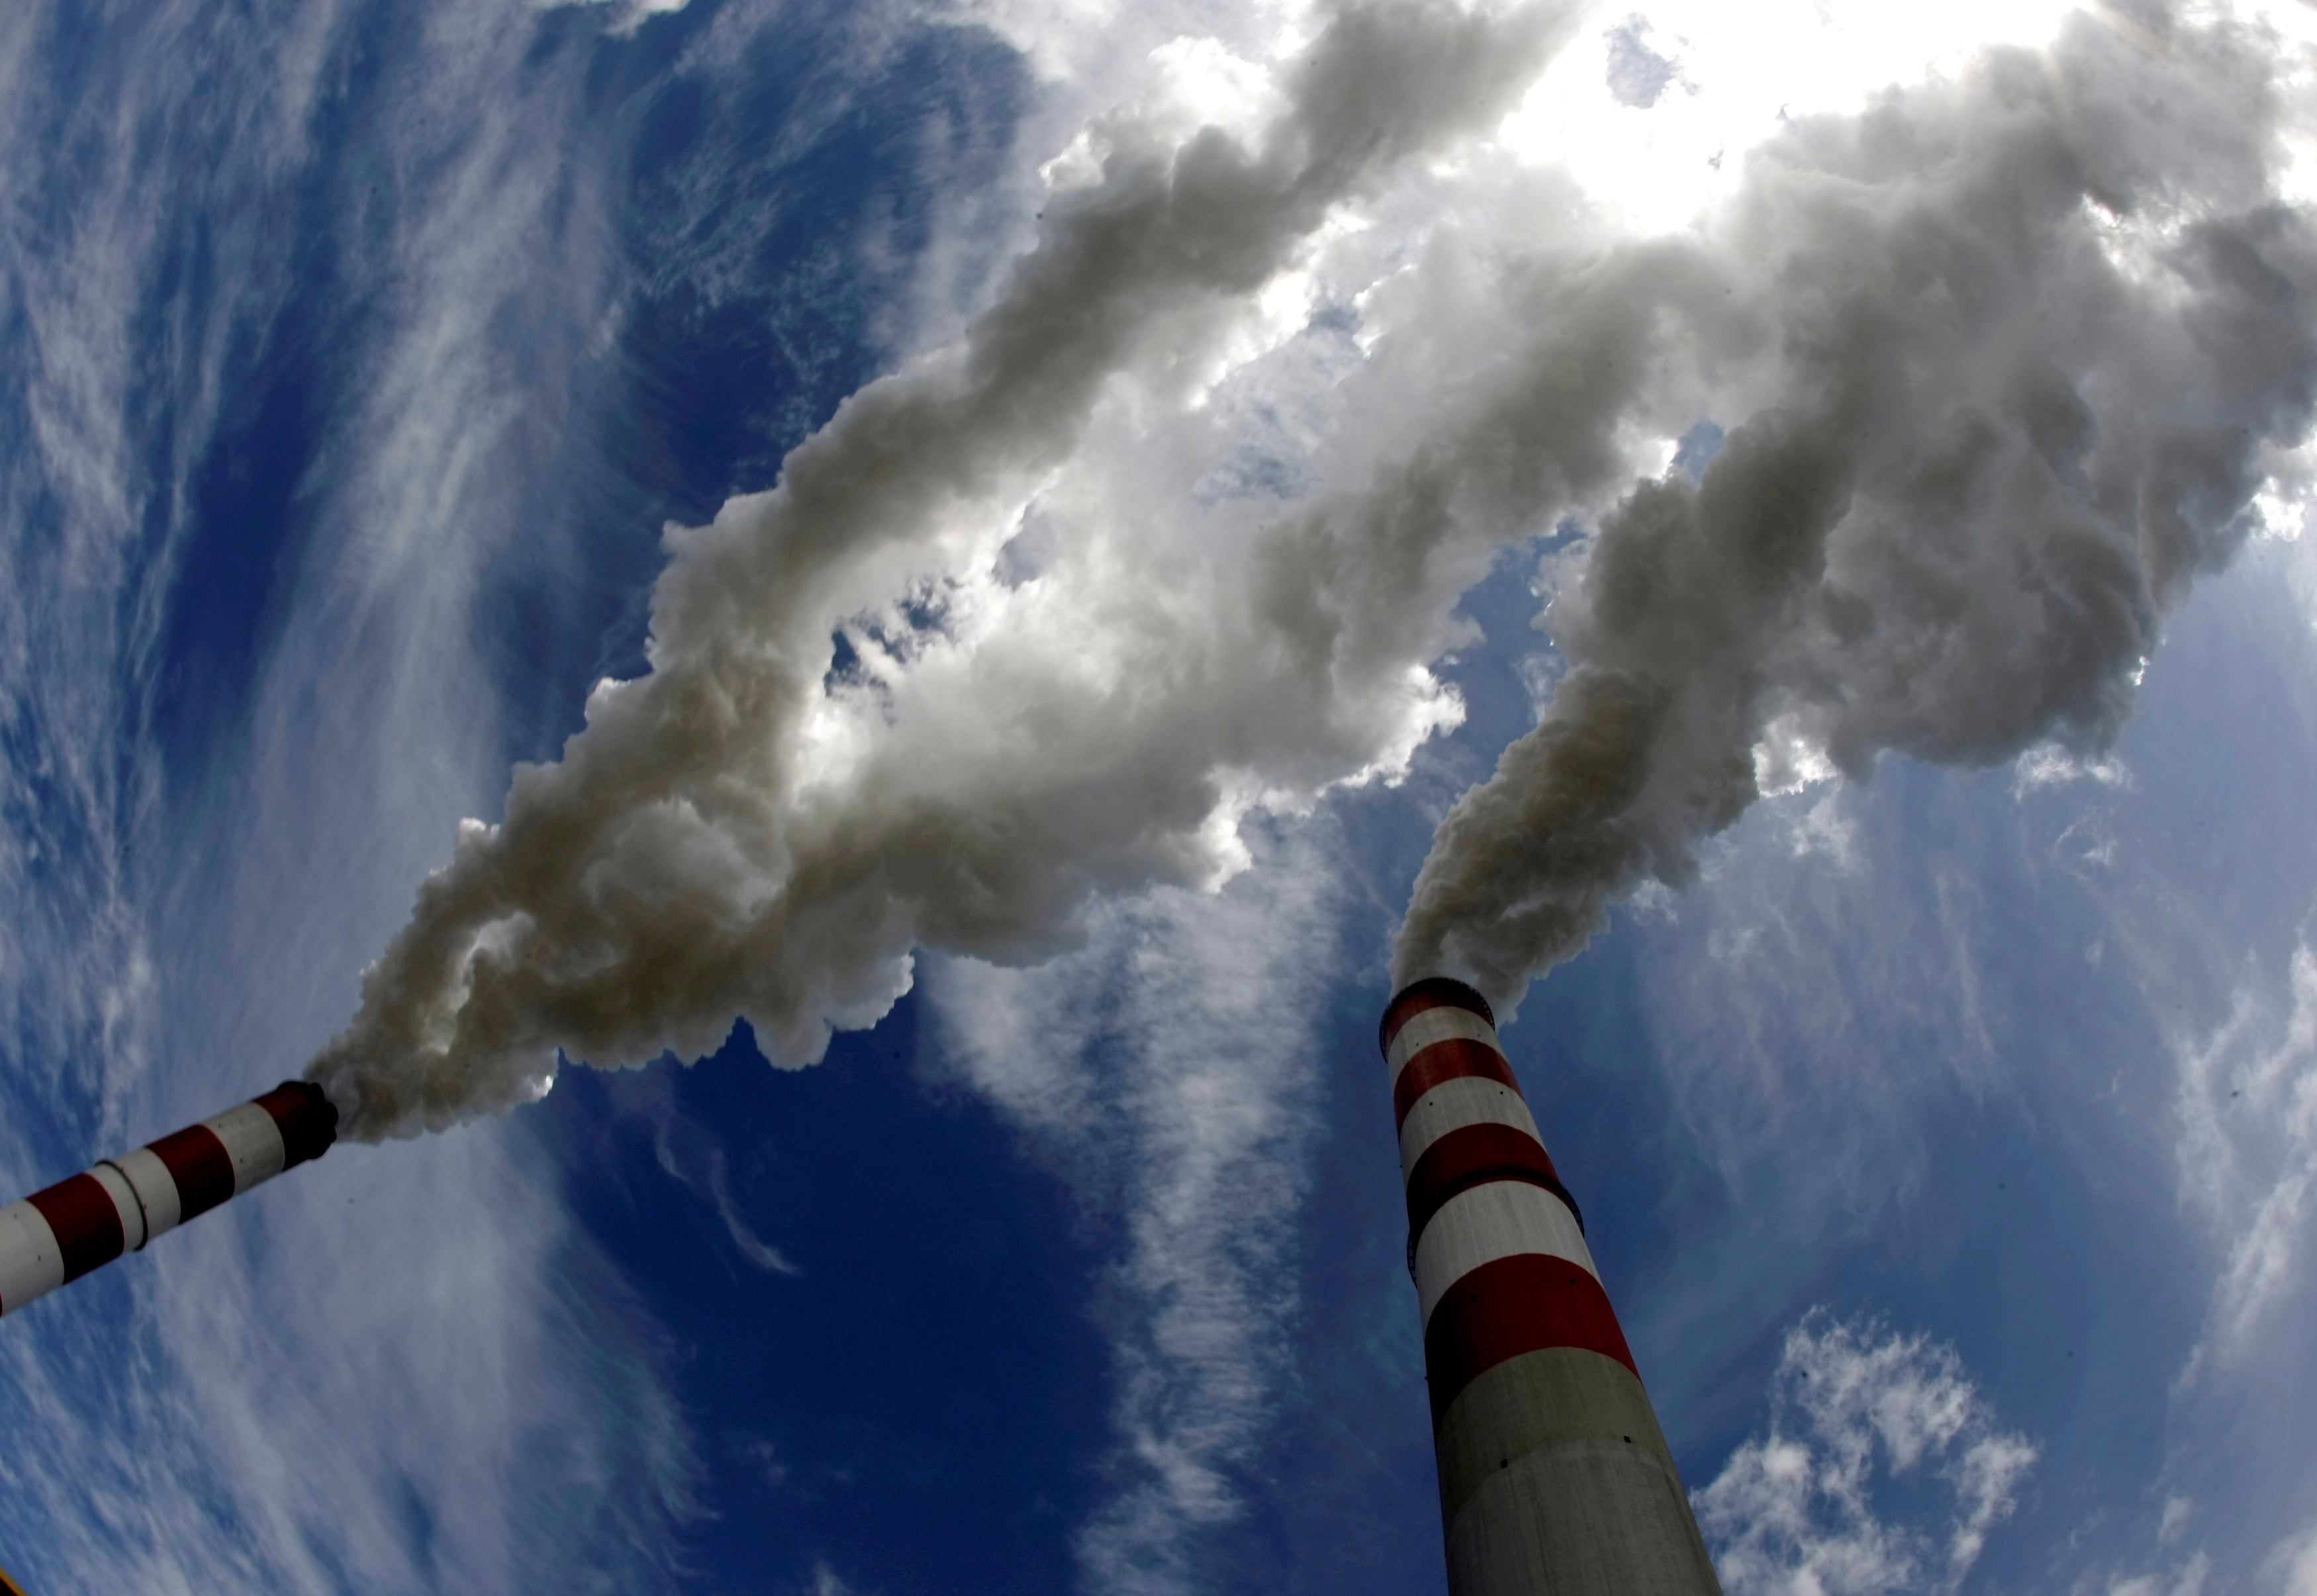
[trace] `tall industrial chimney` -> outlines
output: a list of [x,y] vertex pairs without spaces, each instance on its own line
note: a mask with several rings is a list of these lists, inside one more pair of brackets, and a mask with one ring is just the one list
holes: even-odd
[[1720,1596],[1720,1587],[1673,1459],[1587,1246],[1577,1203],[1559,1179],[1498,1041],[1486,1000],[1464,983],[1436,976],[1409,984],[1386,1007],[1378,1036],[1391,1072],[1406,1189],[1412,1267],[1421,1303],[1451,1596]]
[[321,1156],[335,1139],[337,1111],[317,1085],[292,1080],[219,1115],[0,1208],[0,1314],[7,1314],[298,1164]]

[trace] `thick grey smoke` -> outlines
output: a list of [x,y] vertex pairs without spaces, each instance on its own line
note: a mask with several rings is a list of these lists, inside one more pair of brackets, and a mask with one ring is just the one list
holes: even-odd
[[[909,950],[921,941],[1004,958],[1051,949],[1085,894],[1102,883],[1195,878],[1212,866],[1195,838],[1221,795],[1212,761],[1177,762],[1173,749],[1106,711],[971,717],[971,726],[921,718],[882,748],[858,748],[859,722],[828,716],[834,626],[990,552],[990,536],[1072,453],[1107,381],[1188,362],[1227,327],[1216,313],[1263,289],[1331,214],[1409,161],[1500,118],[1566,29],[1562,4],[1497,8],[1355,3],[1337,10],[1287,76],[1279,112],[1251,142],[1211,127],[1170,143],[1156,119],[1123,114],[1096,126],[1087,151],[1099,175],[1050,202],[1039,240],[957,345],[861,390],[787,461],[774,491],[729,502],[711,526],[670,533],[671,560],[653,593],[649,676],[599,686],[560,763],[517,769],[501,825],[467,827],[451,864],[425,883],[412,921],[365,975],[360,1013],[310,1065],[359,1137],[410,1134],[538,1096],[552,1075],[555,1048],[604,1066],[711,1051],[740,1015],[779,1057],[817,1059],[832,1025],[870,1023],[908,986]],[[1190,689],[1158,678],[1151,695]]]
[[1700,838],[1729,824],[1800,758],[1863,777],[1883,749],[1932,761],[1989,764],[2044,740],[2095,751],[2116,734],[2166,614],[2248,535],[2252,501],[2279,455],[2307,435],[2317,368],[2317,248],[2305,217],[2275,200],[2279,105],[2262,37],[2077,20],[2048,58],[2004,52],[1955,81],[1890,96],[1862,118],[1803,125],[1756,157],[1740,202],[1690,254],[1730,309],[1707,315],[1635,274],[1634,296],[1744,345],[1747,417],[1696,484],[1679,474],[1639,485],[1601,523],[1576,590],[1559,596],[1546,621],[1570,667],[1544,718],[1442,824],[1395,951],[1399,975],[1456,971],[1507,1002],[1601,928],[1607,904],[1649,878],[1682,884]]
[[[311,1066],[360,1137],[409,1134],[537,1096],[562,1051],[599,1066],[710,1052],[741,1016],[778,1061],[818,1059],[833,1027],[872,1024],[908,986],[917,946],[1023,962],[1064,946],[1092,893],[1229,874],[1246,810],[1306,806],[1335,785],[1394,774],[1459,708],[1428,668],[1461,639],[1454,605],[1503,546],[1572,517],[1597,527],[1582,578],[1546,616],[1570,668],[1543,721],[1444,824],[1398,949],[1401,974],[1454,970],[1509,1000],[1643,879],[1685,880],[1696,843],[1810,759],[1863,775],[1879,752],[1988,762],[2045,738],[2092,748],[2115,732],[2163,614],[2244,535],[2246,505],[2309,422],[2317,264],[2302,217],[2276,202],[2279,107],[2258,37],[2078,21],[2049,55],[2000,54],[1853,117],[1800,124],[1753,157],[1735,201],[1685,235],[1606,243],[1549,180],[1504,179],[1481,147],[1567,30],[1566,10],[1385,4],[1335,11],[1248,131],[1174,134],[1148,107],[1096,124],[1048,204],[1039,240],[958,345],[865,389],[786,462],[780,485],[670,539],[645,678],[600,686],[560,763],[519,769],[500,826],[471,825],[365,983],[361,1012]],[[1325,422],[1319,489],[1283,517],[1185,491],[1217,451],[1212,381],[1281,288],[1363,247],[1337,224],[1431,184],[1431,220],[1346,276],[1373,341],[1306,386]],[[1659,444],[1708,417],[1730,428],[1703,481],[1646,474]]]

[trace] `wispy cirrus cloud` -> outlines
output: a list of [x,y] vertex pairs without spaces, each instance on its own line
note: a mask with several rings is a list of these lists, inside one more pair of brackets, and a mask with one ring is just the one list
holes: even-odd
[[10,1321],[0,1340],[0,1395],[14,1440],[0,1476],[12,1525],[40,1529],[11,1540],[11,1568],[37,1587],[326,1592],[345,1589],[526,1590],[544,1573],[584,1590],[632,1589],[674,1574],[669,1526],[689,1516],[697,1473],[687,1423],[663,1387],[666,1348],[595,1251],[562,1214],[550,1159],[520,1128],[455,1140],[410,1161],[338,1156]]
[[2231,1369],[2243,1358],[2268,1315],[2287,1297],[2304,1288],[2301,1262],[2307,1256],[2317,1204],[2317,952],[2305,938],[2293,951],[2282,981],[2262,980],[2256,971],[2238,985],[2226,1018],[2212,1031],[2178,1043],[2179,1136],[2177,1152],[2182,1197],[2212,1228],[2223,1250],[2204,1338],[2190,1357],[2187,1374]]
[[1203,1588],[1206,1537],[1246,1512],[1240,1475],[1253,1464],[1294,1377],[1292,1331],[1300,1305],[1296,1233],[1320,1119],[1309,1101],[1320,1089],[1314,1027],[1333,962],[1338,892],[1322,837],[1293,835],[1215,897],[1172,888],[1096,910],[1083,950],[1026,971],[956,960],[933,964],[926,980],[956,1069],[1019,1125],[1032,1152],[1060,1174],[1104,1235],[1115,1235],[1090,1311],[1109,1340],[1115,1387],[1106,1498],[1078,1532],[1078,1556],[1089,1589],[1119,1596],[1150,1596]]
[[[0,1073],[10,1095],[0,1158],[11,1195],[270,1085],[343,1009],[352,976],[461,813],[488,801],[505,758],[502,722],[472,646],[484,566],[535,530],[518,513],[541,462],[532,384],[557,385],[597,333],[604,256],[575,130],[583,60],[533,49],[531,8],[459,4],[399,13],[318,2],[255,27],[201,5],[150,6],[91,41],[60,6],[13,7],[0,31],[0,329],[19,377],[0,406],[5,582],[0,582]],[[38,1587],[202,1591],[632,1589],[670,1578],[696,1477],[687,1423],[666,1391],[659,1333],[559,1204],[552,1160],[516,1126],[388,1161],[346,1151],[23,1314],[0,1332],[0,1501],[11,1570]],[[218,511],[219,486],[272,468],[280,422],[251,431],[256,405],[291,387],[329,464],[267,515]],[[184,644],[217,605],[250,607],[248,657]],[[221,597],[187,572],[219,553],[248,585]]]

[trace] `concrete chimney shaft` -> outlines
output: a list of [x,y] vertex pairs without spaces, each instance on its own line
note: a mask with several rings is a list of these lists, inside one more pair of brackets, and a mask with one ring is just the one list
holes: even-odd
[[1586,1242],[1578,1206],[1559,1179],[1500,1045],[1488,1002],[1464,983],[1436,976],[1409,984],[1386,1008],[1379,1036],[1391,1076],[1433,1416],[1451,1596],[1720,1596],[1720,1587],[1676,1466]]
[[335,1141],[338,1114],[317,1085],[291,1080],[238,1107],[0,1208],[0,1314],[8,1314],[290,1168],[322,1155]]

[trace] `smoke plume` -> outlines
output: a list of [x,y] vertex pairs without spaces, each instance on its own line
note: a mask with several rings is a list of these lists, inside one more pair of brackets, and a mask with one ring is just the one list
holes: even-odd
[[[1263,290],[1337,207],[1372,190],[1401,165],[1500,118],[1564,31],[1568,5],[1534,3],[1492,13],[1403,4],[1354,4],[1338,10],[1285,76],[1277,112],[1251,141],[1211,126],[1170,143],[1161,117],[1123,114],[1097,124],[1079,152],[1096,175],[1052,196],[1039,239],[958,344],[862,390],[787,460],[774,490],[729,502],[711,526],[669,533],[670,561],[653,592],[649,676],[599,685],[559,764],[518,767],[500,825],[468,824],[449,865],[424,883],[412,921],[366,973],[357,1018],[309,1066],[359,1137],[411,1134],[539,1096],[553,1075],[556,1048],[604,1066],[711,1051],[739,1015],[778,1057],[818,1059],[832,1026],[871,1024],[908,985],[910,949],[921,941],[1003,958],[1051,951],[1076,905],[1096,886],[1208,874],[1197,835],[1221,795],[1212,761],[1183,765],[1099,704],[1041,704],[1066,683],[990,683],[1002,713],[884,721],[830,708],[835,628],[961,566],[986,565],[1035,485],[1067,462],[1107,382],[1123,372],[1192,363],[1229,326],[1218,312]],[[1165,677],[1084,686],[1099,698],[1185,691]]]
[[[2150,28],[2079,18],[2048,57],[2003,51],[1955,81],[1887,96],[1863,117],[1803,125],[1756,157],[1742,196],[1693,253],[1693,275],[1719,279],[1706,318],[1742,346],[1748,416],[1696,483],[1679,473],[1638,485],[1601,523],[1578,584],[1544,617],[1570,668],[1544,716],[1449,813],[1422,871],[1394,957],[1400,977],[1453,970],[1507,1003],[1603,926],[1607,904],[1649,878],[1679,887],[1695,873],[1695,846],[1811,762],[1863,779],[1884,749],[1928,761],[1990,765],[2045,740],[2096,752],[2118,732],[2165,614],[2249,535],[2254,496],[2308,432],[2317,361],[2317,256],[2305,217],[2275,198],[2278,106],[2268,40],[2250,31]],[[1698,291],[1668,296],[1635,273],[1633,291],[1698,326]]]
[[[600,685],[559,764],[519,768],[499,825],[471,823],[364,984],[361,1011],[310,1066],[360,1137],[407,1134],[538,1096],[563,1053],[606,1067],[711,1051],[741,1016],[777,1062],[817,1060],[833,1028],[872,1024],[908,986],[918,946],[1020,963],[1066,946],[1091,894],[1227,876],[1248,809],[1307,807],[1335,785],[1394,775],[1460,709],[1429,668],[1463,636],[1454,605],[1504,546],[1570,520],[1592,528],[1582,575],[1543,617],[1570,668],[1543,719],[1450,814],[1421,875],[1395,959],[1401,976],[1453,971],[1507,1000],[1597,929],[1608,903],[1645,880],[1685,881],[1698,842],[1816,760],[1864,776],[1879,753],[1988,763],[2045,739],[2093,749],[2115,734],[2165,614],[2248,534],[2248,507],[2309,429],[2317,261],[2304,218],[2278,199],[2283,117],[2269,42],[2244,30],[2076,20],[2050,52],[1993,52],[1951,77],[1885,94],[1863,115],[1797,123],[1753,157],[1731,202],[1680,236],[1617,242],[1537,184],[1498,181],[1482,147],[1570,28],[1570,9],[1361,4],[1336,10],[1238,134],[1148,106],[1102,120],[1061,163],[1037,240],[959,343],[860,391],[786,462],[778,485],[669,538],[645,677]],[[1284,515],[1185,493],[1216,380],[1280,293],[1344,250],[1342,220],[1417,187],[1462,184],[1455,204],[1363,277],[1356,369],[1313,381],[1331,430],[1317,486]],[[1651,475],[1667,441],[1706,419],[1728,430],[1703,478]]]

